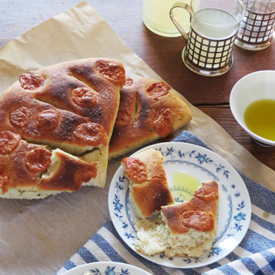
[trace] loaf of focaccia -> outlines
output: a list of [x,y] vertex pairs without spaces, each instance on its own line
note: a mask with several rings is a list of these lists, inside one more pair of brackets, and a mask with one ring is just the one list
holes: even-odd
[[108,148],[119,105],[120,91],[125,82],[125,71],[121,62],[114,60],[101,58],[71,61],[23,73],[13,85],[0,95],[0,197],[9,198],[41,198],[64,191],[72,192],[77,190],[83,185],[91,185],[104,187],[106,180],[106,174],[108,159]]
[[181,96],[166,83],[143,77],[127,78],[125,86],[121,89],[120,103],[116,121],[109,148],[109,159],[118,157],[154,141],[158,139],[167,137],[175,131],[189,123],[192,117],[191,111]]

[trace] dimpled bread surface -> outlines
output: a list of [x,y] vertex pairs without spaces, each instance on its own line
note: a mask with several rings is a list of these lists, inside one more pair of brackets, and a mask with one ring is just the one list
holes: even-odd
[[78,190],[82,185],[88,185],[104,187],[106,180],[106,173],[108,161],[108,149],[119,105],[120,91],[125,82],[125,71],[121,62],[115,60],[103,58],[93,58],[70,61],[23,73],[13,85],[1,94],[0,99],[0,184],[1,188],[0,197],[7,198],[23,198],[27,199],[40,198],[66,191],[71,192]]
[[109,148],[109,159],[118,157],[134,150],[159,139],[164,138],[170,135],[175,131],[186,125],[191,121],[192,117],[191,111],[182,97],[165,82],[143,77],[136,77],[134,78],[127,78],[126,82],[121,91],[120,104],[114,129]]

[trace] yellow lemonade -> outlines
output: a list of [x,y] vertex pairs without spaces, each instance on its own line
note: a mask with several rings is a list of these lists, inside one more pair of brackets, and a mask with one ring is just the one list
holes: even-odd
[[[174,36],[180,36],[180,34],[170,18],[169,12],[173,5],[180,1],[171,0],[143,0],[143,21],[147,28],[156,33],[163,36],[173,37]],[[183,9],[179,8],[174,10],[174,12],[178,20],[186,32],[189,30],[189,26],[190,16],[188,12]],[[187,3],[185,4],[190,4],[190,0],[184,0],[180,2]]]

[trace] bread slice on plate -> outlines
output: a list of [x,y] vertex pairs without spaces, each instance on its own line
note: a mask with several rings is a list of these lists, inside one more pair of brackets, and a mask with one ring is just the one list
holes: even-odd
[[176,203],[173,198],[168,185],[164,168],[163,167],[164,158],[159,151],[152,149],[148,149],[138,153],[133,156],[122,159],[122,165],[124,172],[129,184],[129,200],[136,216],[135,225],[137,233],[137,239],[135,243],[136,250],[141,253],[150,256],[159,253],[163,253],[170,258],[176,256],[199,257],[203,255],[206,250],[210,249],[214,240],[217,226],[217,213],[219,197],[218,184],[214,181],[205,181],[190,200],[182,203]]
[[120,93],[120,103],[116,121],[109,148],[109,159],[118,157],[143,146],[152,142],[158,139],[166,137],[187,124],[191,121],[192,117],[191,111],[182,97],[165,82],[143,77],[136,77],[134,78],[128,78]]
[[115,60],[102,58],[93,58],[70,61],[23,73],[16,82],[0,95],[0,197],[9,198],[40,198],[66,191],[70,192],[78,190],[82,185],[91,185],[101,187],[105,187],[109,145],[119,105],[120,91],[125,82],[125,71],[121,62]]
[[147,219],[137,220],[136,224],[137,238],[135,245],[137,251],[146,255],[153,255],[159,253],[163,253],[169,258],[176,256],[189,257],[199,257],[203,255],[205,251],[210,249],[215,238],[215,234],[217,226],[218,189],[218,184],[214,181],[203,182],[201,187],[195,192],[194,197],[188,201],[181,203],[177,203],[170,205],[161,207],[161,214],[154,220]]
[[137,217],[143,219],[151,216],[161,210],[161,206],[168,205],[175,202],[168,186],[165,172],[163,165],[164,159],[160,151],[153,149],[148,149],[133,156],[124,158],[122,161],[122,166],[124,169],[126,178],[128,179],[130,192],[129,193],[129,198],[132,206]]

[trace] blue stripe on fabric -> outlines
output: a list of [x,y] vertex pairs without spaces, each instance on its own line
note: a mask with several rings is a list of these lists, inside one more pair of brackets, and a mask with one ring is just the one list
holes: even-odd
[[239,272],[232,267],[228,265],[224,265],[219,268],[217,269],[223,272],[224,274],[229,275],[241,275]]
[[275,247],[275,241],[268,239],[265,237],[249,229],[248,230],[244,238],[240,244],[239,246],[243,248],[252,253],[259,253],[261,252],[272,248]]
[[219,262],[214,262],[216,263],[213,263],[207,266],[210,270],[202,274],[204,275],[205,273],[205,275],[209,273],[207,272],[209,272],[214,269],[219,269],[221,265]]
[[[150,262],[133,251],[121,238],[118,234],[113,225],[111,221],[107,221],[109,222],[105,223],[104,227],[115,236],[122,245],[130,254],[136,258],[147,267],[155,273],[153,274],[169,275],[161,266]],[[198,272],[197,274],[199,274]]]
[[248,257],[244,257],[246,258],[241,258],[240,260],[245,267],[253,274],[257,274],[255,273],[259,270],[259,266],[255,263],[255,261]]
[[[253,274],[262,275],[260,274],[267,275],[275,274],[275,256],[271,251],[267,250],[260,253],[266,260],[269,264],[268,264],[260,269],[252,259],[248,257],[242,258],[239,257],[233,252],[226,256],[227,259],[232,262],[238,260],[240,260],[247,268]],[[224,271],[222,269],[226,266],[221,266],[223,267],[217,268],[222,271]]]
[[272,269],[274,272],[275,275],[275,259],[273,259],[269,264]]
[[172,140],[174,142],[184,142],[201,146],[206,148],[212,151],[213,151],[212,149],[199,138],[191,133],[187,131],[182,131],[177,137]]
[[233,252],[232,252],[225,257],[226,258],[231,262],[236,261],[234,260],[239,260],[240,258],[238,255]]
[[[239,172],[245,183],[249,193],[251,201],[251,203],[255,205],[264,211],[265,211],[271,214],[275,215],[275,207],[274,192],[270,190],[256,182],[252,180],[243,174],[239,171]],[[261,196],[258,195],[261,194]]]
[[[265,274],[262,270],[258,270],[258,271],[253,274],[255,275],[265,275]],[[267,272],[267,274],[268,274],[268,273]]]
[[64,268],[68,270],[73,268],[77,266],[70,260],[69,260],[65,263]]
[[100,247],[103,252],[113,261],[121,262],[126,263],[127,263],[117,252],[100,234],[96,233],[92,238],[92,241],[99,247]]
[[[271,273],[272,271],[275,275],[275,255],[270,251],[264,251],[262,254],[263,258],[264,256],[265,258],[269,264],[269,265],[266,266],[266,270],[267,268],[271,270],[269,272]],[[268,274],[267,272],[266,274]]]
[[273,254],[270,250],[266,250],[265,252],[264,250],[261,254],[268,262],[273,261],[271,260],[275,259],[275,257],[274,252]]
[[193,269],[176,269],[180,271],[185,275],[197,275],[202,273],[198,272],[197,272]]
[[260,217],[252,213],[251,218],[253,221],[262,227],[274,234],[275,234],[275,224],[273,224],[270,222],[266,221]]
[[98,262],[98,260],[84,245],[82,248],[78,250],[77,255],[78,253],[80,257],[81,256],[84,261],[88,263],[93,262]]
[[221,266],[219,263],[220,262],[216,262],[214,263],[213,263],[207,266],[208,268],[213,269],[217,268]]

